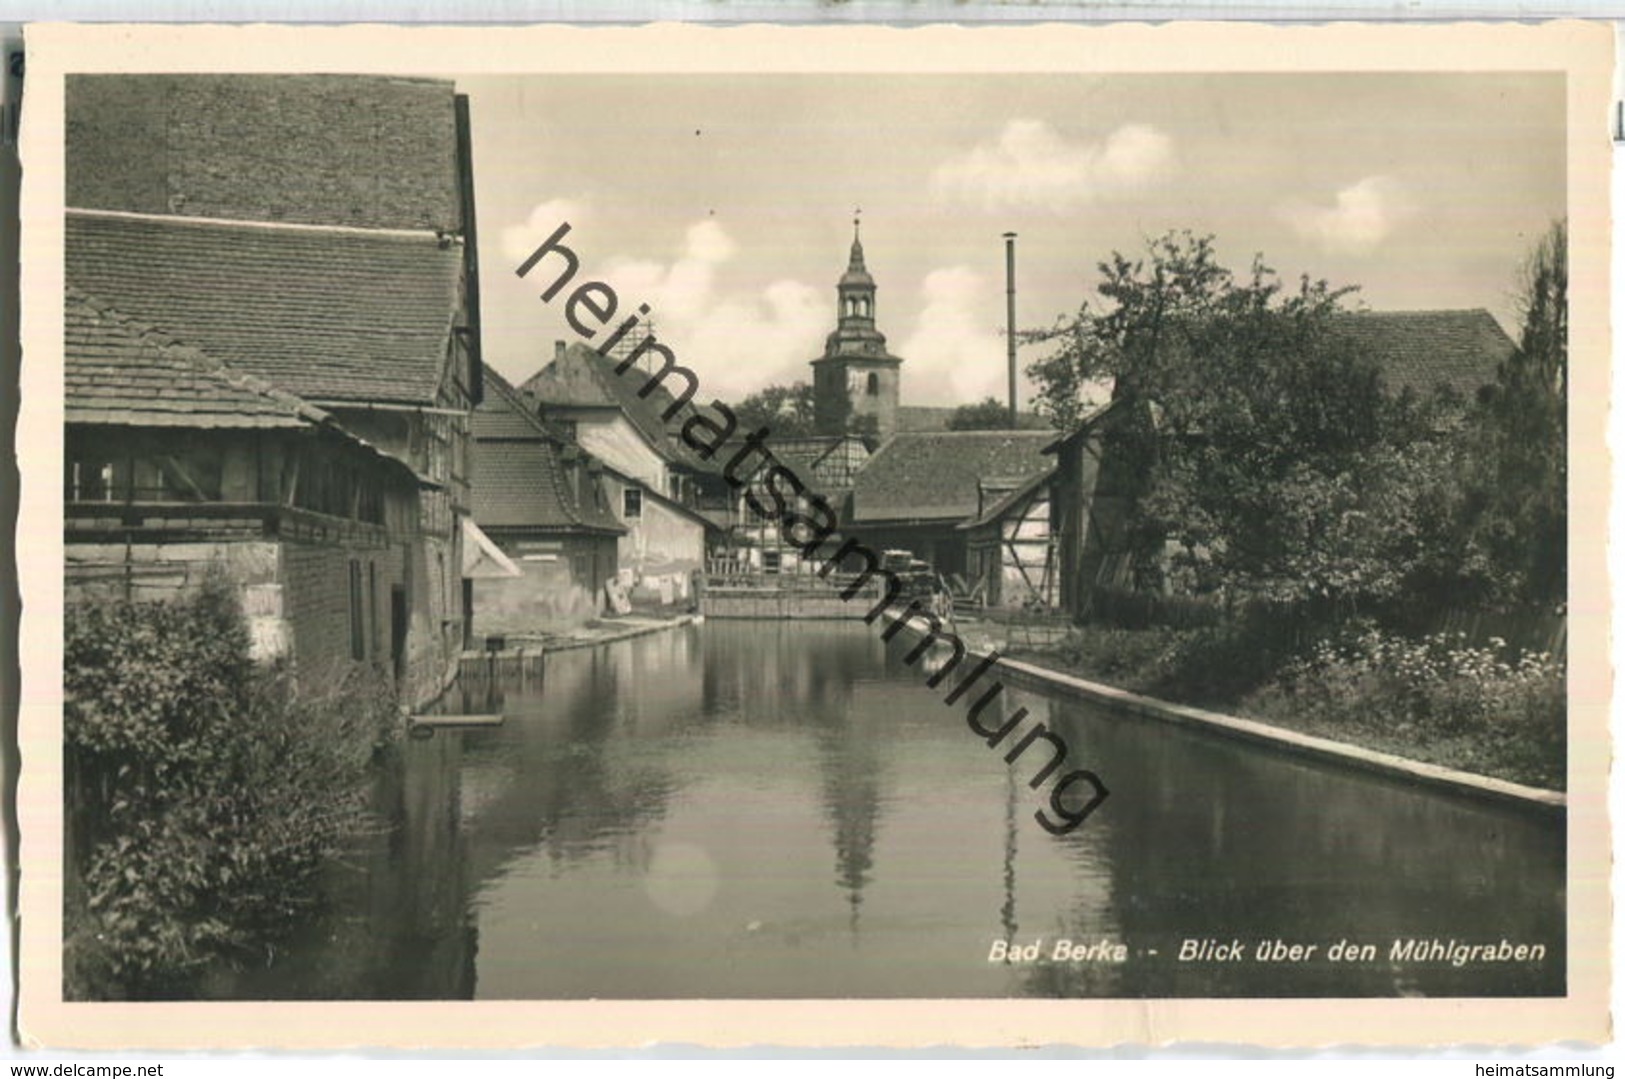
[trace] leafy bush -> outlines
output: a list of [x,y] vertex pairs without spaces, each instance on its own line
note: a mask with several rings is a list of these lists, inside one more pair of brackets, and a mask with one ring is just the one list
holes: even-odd
[[1563,663],[1542,651],[1512,656],[1503,641],[1493,637],[1487,646],[1472,646],[1462,634],[1434,634],[1414,641],[1364,624],[1316,646],[1308,656],[1285,667],[1278,680],[1246,702],[1249,712],[1307,722],[1335,731],[1361,735],[1457,766],[1538,784],[1563,785],[1566,702]]
[[70,610],[65,643],[65,731],[71,835],[65,941],[66,992],[73,998],[158,997],[184,993],[188,978],[213,960],[251,948],[313,900],[311,883],[320,859],[365,822],[365,777],[372,755],[396,716],[394,697],[382,677],[357,677],[322,694],[303,693],[285,669],[257,667],[250,658],[247,630],[229,585],[214,579],[196,597],[169,602],[82,607]]
[[1095,624],[1076,627],[1042,656],[1043,660],[1132,691],[1217,707],[1231,705],[1269,680],[1288,657],[1291,637],[1265,617],[1251,615],[1217,625],[1180,629],[1161,625],[1136,630]]
[[1262,611],[1219,626],[1180,630],[1163,627],[1133,630],[1091,625],[1074,628],[1061,642],[1033,656],[1038,662],[1136,692],[1255,716],[1287,727],[1487,775],[1559,789],[1564,784],[1566,699],[1563,663],[1545,652],[1514,653],[1497,637],[1486,646],[1472,646],[1462,633],[1434,634],[1416,640],[1362,623],[1300,648],[1297,637],[1311,633],[1312,625],[1270,620]]
[[1174,662],[1181,636],[1180,632],[1163,626],[1140,630],[1097,625],[1087,625],[1070,628],[1066,636],[1036,657],[1040,660],[1116,686],[1137,691],[1147,691],[1164,678]]

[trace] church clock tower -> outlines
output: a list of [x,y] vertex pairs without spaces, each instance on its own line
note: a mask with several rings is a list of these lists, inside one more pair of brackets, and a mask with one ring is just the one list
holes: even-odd
[[896,432],[901,359],[887,352],[885,336],[876,329],[875,310],[876,285],[865,264],[858,219],[854,217],[854,235],[848,266],[837,285],[838,317],[836,330],[827,337],[823,355],[811,361],[814,371],[815,424],[820,435],[838,435],[853,431],[864,434],[872,421],[872,432],[883,440]]

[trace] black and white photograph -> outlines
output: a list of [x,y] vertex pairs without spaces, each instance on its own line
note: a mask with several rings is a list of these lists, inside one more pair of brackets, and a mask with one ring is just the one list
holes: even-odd
[[[865,62],[808,70],[792,32],[749,71],[653,62],[416,65],[364,60],[268,72],[239,50],[178,66],[61,64],[59,275],[24,291],[34,331],[60,344],[58,450],[24,480],[60,487],[60,666],[57,854],[49,858],[60,1003],[536,1002],[1254,1001],[1253,1036],[1293,1002],[1521,1004],[1558,1034],[1605,1029],[1606,1013],[1561,1009],[1601,984],[1606,926],[1606,700],[1599,480],[1607,343],[1592,205],[1576,205],[1575,73],[1559,63],[1412,66],[909,65],[907,34],[864,38]],[[1376,1023],[1341,1040],[1382,1042]]]

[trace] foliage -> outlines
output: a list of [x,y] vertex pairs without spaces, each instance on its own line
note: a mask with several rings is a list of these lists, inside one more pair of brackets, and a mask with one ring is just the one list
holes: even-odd
[[168,602],[70,608],[65,645],[65,734],[74,844],[69,876],[65,957],[70,995],[89,997],[167,995],[183,991],[187,978],[216,958],[246,949],[311,901],[310,878],[320,859],[365,822],[364,781],[372,755],[397,713],[383,679],[357,679],[319,697],[297,691],[287,671],[257,667],[250,659],[247,631],[228,584],[214,579],[196,597]]
[[1216,707],[1230,706],[1268,681],[1291,657],[1297,642],[1295,623],[1273,617],[1269,609],[1264,608],[1218,624],[1179,629],[1163,626],[1132,629],[1101,625],[1075,626],[1062,641],[1048,649],[1044,658],[1094,679],[1137,692]]
[[1072,627],[1064,638],[1046,650],[1046,657],[1065,669],[1133,691],[1146,692],[1161,681],[1172,668],[1181,638],[1181,632],[1165,627],[1130,629],[1097,625]]
[[1550,608],[1563,604],[1566,594],[1567,523],[1566,418],[1567,364],[1567,225],[1558,221],[1538,244],[1524,268],[1521,301],[1524,321],[1516,350],[1498,371],[1496,383],[1484,394],[1471,432],[1470,459],[1478,465],[1469,482],[1466,525],[1476,554],[1494,571],[1488,584],[1495,600],[1505,605],[1526,604]]
[[[1347,291],[1304,278],[1289,292],[1259,258],[1242,280],[1218,262],[1212,238],[1181,233],[1155,240],[1144,259],[1115,254],[1101,266],[1101,309],[1085,304],[1071,321],[1035,337],[1056,347],[1029,369],[1040,389],[1039,409],[1063,428],[1079,422],[1083,387],[1110,381],[1114,406],[1102,437],[1114,476],[1102,480],[1132,503],[1127,546],[1141,572],[1141,585],[1161,586],[1159,575],[1176,569],[1202,589],[1284,600],[1367,592],[1384,568],[1373,556],[1373,537],[1355,526],[1324,532],[1329,518],[1350,525],[1373,509],[1363,504],[1370,478],[1369,454],[1398,423],[1381,391],[1377,370],[1331,327]],[[1347,539],[1340,548],[1323,540]]]
[[[769,445],[775,440],[819,436],[815,387],[799,381],[789,385],[777,384],[768,386],[746,398],[733,408],[741,430],[746,432],[765,427],[769,430]],[[872,441],[878,437],[878,423],[874,416],[855,414],[849,399],[843,393],[829,403],[839,417],[841,428],[848,433]]]
[[1342,736],[1397,746],[1409,754],[1449,747],[1452,765],[1559,788],[1563,783],[1565,720],[1564,672],[1562,662],[1541,651],[1512,656],[1504,641],[1493,637],[1486,646],[1472,646],[1462,634],[1433,634],[1416,641],[1383,631],[1368,622],[1350,626],[1339,636],[1320,642],[1308,655],[1284,668],[1277,681],[1253,696],[1245,705],[1251,713],[1298,722],[1306,721]]
[[766,427],[774,438],[795,438],[816,435],[814,389],[809,383],[799,381],[790,385],[774,384],[744,398],[734,409],[741,431],[750,431]]
[[990,395],[981,402],[959,406],[947,419],[946,428],[953,431],[992,430],[1003,430],[1011,426],[1008,406]]
[[[1218,626],[1184,630],[1162,627],[1134,630],[1095,625],[1076,626],[1064,640],[1032,657],[1041,663],[1136,692],[1228,710],[1317,735],[1520,782],[1559,788],[1565,783],[1565,683],[1562,662],[1544,652],[1515,653],[1498,637],[1476,647],[1458,632],[1411,639],[1379,628],[1371,620],[1354,620],[1338,633],[1298,643],[1297,635],[1262,612]],[[1304,622],[1297,628],[1312,635],[1314,623]]]

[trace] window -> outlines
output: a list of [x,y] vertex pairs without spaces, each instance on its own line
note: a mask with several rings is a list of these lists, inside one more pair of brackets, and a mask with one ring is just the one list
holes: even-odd
[[[86,457],[70,461],[66,495],[67,501],[114,501],[120,498],[122,490],[126,485],[115,468],[115,462],[105,457]],[[127,468],[123,471],[127,477]]]
[[365,629],[363,619],[361,566],[359,560],[351,559],[349,563],[349,592],[350,630],[352,658],[357,661],[363,661],[366,657]]
[[641,499],[642,493],[641,489],[634,487],[628,487],[623,490],[623,512],[622,516],[626,519],[637,519],[641,517]]
[[877,373],[872,372],[867,375],[866,390],[867,395],[872,396],[877,396],[879,392],[879,381]]
[[68,501],[124,502],[129,501],[197,502],[220,501],[224,455],[220,444],[184,437],[157,435],[132,435],[113,438],[98,435],[70,436],[66,449],[64,495]]

